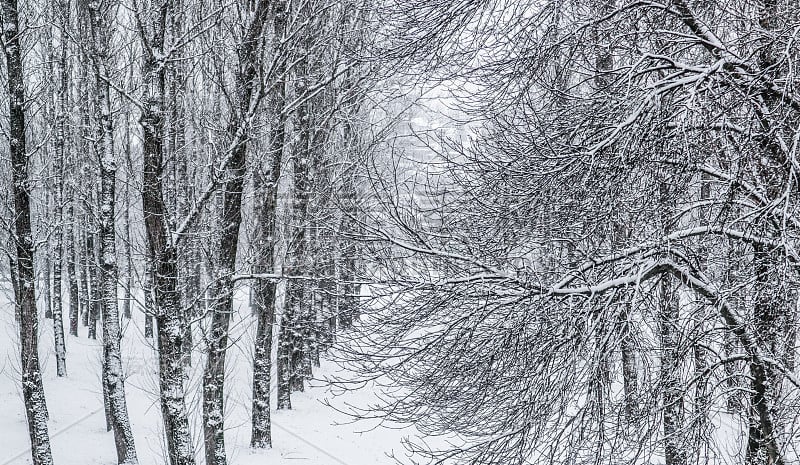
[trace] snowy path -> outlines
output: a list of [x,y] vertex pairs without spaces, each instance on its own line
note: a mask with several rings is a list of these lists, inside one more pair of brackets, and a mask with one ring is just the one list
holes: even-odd
[[[237,343],[229,350],[228,365],[226,436],[229,463],[239,465],[272,464],[357,465],[392,464],[394,460],[386,455],[394,452],[401,457],[404,452],[399,440],[411,430],[371,429],[374,423],[349,424],[349,417],[322,404],[327,399],[333,405],[343,408],[348,404],[365,405],[372,397],[372,391],[364,389],[334,397],[329,388],[319,381],[305,392],[293,394],[291,411],[275,411],[273,397],[273,450],[255,451],[249,448],[252,334],[255,324],[240,301],[240,311],[233,323]],[[67,337],[67,377],[60,379],[55,376],[55,361],[52,346],[52,321],[42,319],[40,345],[46,395],[51,418],[49,424],[55,465],[111,465],[117,463],[112,433],[106,432],[100,378],[101,344],[86,338],[86,328],[80,327],[80,337]],[[159,407],[157,401],[157,365],[152,342],[143,337],[140,320],[124,329],[123,347],[128,377],[126,386],[128,402],[139,460],[142,465],[163,464],[164,448],[161,440]],[[0,393],[0,465],[30,464],[26,423],[19,383],[18,340],[12,311],[4,311],[0,319]],[[203,463],[200,424],[199,384],[201,365],[200,353],[196,353],[189,386],[192,398],[187,399],[195,421],[193,435],[198,463]],[[322,377],[339,369],[335,363],[324,362],[317,376]],[[0,308],[12,308],[5,297],[0,294]],[[135,318],[142,319],[140,312]]]

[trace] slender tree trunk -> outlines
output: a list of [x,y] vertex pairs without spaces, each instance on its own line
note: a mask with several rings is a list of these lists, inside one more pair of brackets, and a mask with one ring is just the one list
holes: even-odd
[[153,284],[152,273],[150,269],[150,265],[148,264],[143,288],[144,294],[144,301],[145,305],[144,310],[144,334],[146,338],[153,338],[154,334],[153,326],[154,327],[153,315],[157,313],[156,312],[155,304],[153,296]]
[[[704,457],[708,455],[709,443],[709,438],[712,433],[708,419],[709,415],[709,410],[712,405],[712,400],[709,391],[707,371],[709,367],[707,349],[709,342],[706,336],[708,327],[707,318],[704,311],[697,325],[699,335],[693,346],[695,388],[693,401],[694,407],[693,425],[695,430],[696,444],[693,448],[693,454],[697,463],[701,463]],[[700,201],[705,201],[709,199],[711,186],[706,176],[702,174],[700,188]],[[702,243],[699,247],[700,269],[705,273],[707,269],[707,258],[710,250]],[[700,208],[700,220],[702,224],[710,224],[710,211],[706,208]]]
[[13,253],[16,249],[16,246],[12,237],[9,242],[13,242],[8,248],[10,252],[8,254],[9,262],[10,278],[12,285],[14,300],[14,306],[15,320],[18,324],[21,320],[21,307],[17,299],[20,290],[19,287],[19,276],[16,259]]
[[65,150],[66,140],[67,84],[67,50],[69,18],[70,14],[69,1],[65,0],[58,3],[58,15],[60,51],[57,63],[57,75],[59,79],[57,95],[56,130],[54,172],[54,193],[55,227],[53,232],[54,242],[53,260],[54,264],[53,275],[53,303],[52,307],[57,371],[57,376],[66,376],[66,352],[63,319],[62,282],[64,220],[63,207]]
[[38,314],[36,306],[34,260],[31,223],[30,192],[30,182],[27,171],[29,158],[26,146],[26,130],[24,108],[25,102],[23,62],[20,44],[17,0],[0,0],[0,11],[2,18],[2,32],[8,89],[10,152],[12,171],[12,188],[17,275],[18,285],[14,298],[20,310],[21,382],[31,445],[33,465],[48,465],[53,463],[47,424],[48,417],[38,355]]
[[[268,164],[269,170],[265,172],[257,168],[254,169],[254,216],[257,222],[256,235],[253,245],[256,251],[255,273],[271,273],[275,271],[274,255],[276,240],[276,211],[278,199],[278,186],[285,142],[285,131],[286,123],[283,113],[286,98],[285,91],[285,54],[277,46],[272,49],[278,57],[276,63],[276,79],[269,101],[272,118],[269,136]],[[254,306],[257,317],[257,327],[254,352],[253,369],[253,390],[251,446],[255,448],[264,448],[272,446],[270,410],[273,326],[275,321],[276,289],[277,284],[274,280],[259,279],[254,282]],[[277,2],[273,7],[273,22],[275,42],[279,44],[285,34],[286,22],[286,2]]]
[[660,310],[659,321],[660,327],[661,365],[660,380],[662,388],[664,445],[665,461],[666,465],[686,465],[687,457],[685,451],[688,446],[682,439],[684,408],[683,392],[680,375],[679,342],[680,333],[679,322],[679,302],[674,292],[670,278],[665,277],[660,284]]
[[[168,78],[168,99],[169,125],[168,138],[169,154],[172,161],[170,173],[174,181],[170,194],[174,211],[178,224],[189,215],[189,208],[186,139],[185,109],[183,100],[184,90],[184,82],[186,77],[184,61],[180,55],[180,51],[175,51],[175,61],[170,64]],[[184,361],[185,365],[191,365],[192,359],[193,338],[191,324],[194,314],[192,300],[195,296],[189,292],[190,275],[189,256],[191,241],[185,239],[177,250],[178,256],[178,280],[180,293],[183,298],[182,307],[187,313],[185,317],[186,325],[184,329]],[[183,0],[175,0],[173,6],[175,12],[170,19],[173,33],[178,35],[183,33],[184,27]]]
[[264,280],[259,280],[255,282],[254,303],[257,314],[257,326],[253,366],[253,391],[252,414],[251,447],[258,448],[272,447],[270,408],[272,359],[271,359],[275,301],[275,283]]
[[89,326],[89,318],[91,305],[89,284],[89,257],[87,253],[85,244],[87,232],[86,229],[86,213],[82,211],[82,221],[79,222],[80,226],[78,230],[77,237],[76,250],[78,251],[79,259],[77,262],[79,266],[80,283],[81,319],[82,324],[85,328]]
[[[358,195],[355,180],[356,165],[353,160],[357,153],[358,145],[357,134],[351,120],[358,112],[357,102],[349,100],[348,105],[350,113],[350,118],[346,118],[343,125],[343,139],[345,143],[345,152],[350,160],[348,170],[343,177],[342,192],[344,207],[339,228],[344,234],[343,243],[340,250],[341,258],[340,268],[342,292],[340,303],[337,307],[338,319],[338,326],[343,329],[349,329],[358,315],[358,287],[356,283],[358,250],[356,240],[353,236],[358,232]],[[353,87],[352,80],[348,73],[345,80],[347,89]]]
[[[680,300],[676,290],[677,284],[672,277],[664,276],[658,286],[658,318],[661,354],[660,379],[662,398],[662,422],[664,438],[665,465],[686,465],[688,456],[687,451],[690,444],[685,439],[684,426],[684,387],[681,375],[681,369],[683,364],[680,345]],[[659,180],[659,211],[663,234],[667,234],[672,226],[674,195],[675,187],[667,180]]]
[[259,0],[253,6],[251,20],[238,47],[239,66],[235,81],[238,108],[233,109],[227,131],[231,146],[230,158],[226,171],[226,181],[223,186],[223,204],[219,226],[219,244],[214,265],[217,273],[212,317],[203,382],[203,408],[206,460],[207,465],[222,465],[226,464],[224,433],[224,390],[225,360],[230,319],[233,309],[233,299],[234,287],[231,278],[235,270],[239,231],[242,219],[242,194],[245,176],[248,134],[251,115],[251,107],[258,102],[261,84],[257,82],[261,53],[263,28],[268,15],[269,0]]
[[[101,286],[100,279],[98,272],[99,263],[98,258],[95,252],[96,247],[95,240],[94,222],[93,221],[90,230],[86,231],[85,250],[87,261],[87,273],[89,289],[88,326],[88,336],[92,339],[97,339],[97,323],[100,316],[100,295],[99,290]],[[94,195],[92,195],[92,200],[94,199]],[[93,200],[90,204],[94,204]]]
[[97,133],[101,189],[99,198],[100,204],[99,212],[100,246],[99,260],[101,277],[94,293],[102,307],[103,341],[103,380],[104,390],[107,394],[109,419],[114,432],[118,463],[129,464],[138,462],[127,408],[120,342],[122,336],[119,319],[117,285],[118,271],[116,252],[115,202],[116,178],[116,156],[114,152],[114,138],[110,92],[107,66],[111,31],[107,16],[113,12],[114,5],[108,3],[90,2],[88,6],[89,11],[91,38],[91,57],[95,80],[98,129]]
[[[130,188],[130,179],[127,179],[124,185],[124,191],[125,207],[123,212],[124,230],[124,247],[125,279],[125,284],[123,306],[123,316],[129,320],[132,316],[132,309],[133,267],[130,211],[132,207],[131,203]],[[129,122],[129,115],[125,115],[125,164],[129,176],[132,176],[131,141],[131,130]]]
[[[79,285],[81,272],[81,265],[79,249],[76,245],[79,240],[75,232],[76,219],[75,208],[75,189],[71,182],[65,186],[67,194],[65,198],[70,199],[66,202],[67,210],[67,215],[66,232],[64,236],[64,240],[67,264],[67,278],[69,290],[69,333],[74,336],[78,336],[78,326],[81,316],[80,310],[81,292]],[[69,156],[68,160],[68,165],[64,166],[65,170],[74,164],[73,156]],[[74,172],[70,167],[69,172]]]
[[294,341],[295,321],[294,310],[296,307],[295,297],[297,292],[289,290],[289,286],[292,284],[291,279],[286,285],[284,308],[279,329],[277,361],[277,410],[292,409],[291,401],[292,361],[292,357]]
[[626,298],[624,318],[621,330],[621,353],[623,377],[623,384],[625,411],[626,418],[629,423],[633,422],[638,416],[639,411],[638,398],[638,369],[636,359],[636,352],[630,319],[631,309],[632,304]]
[[[293,300],[296,292],[290,290],[291,283],[287,281],[284,292],[284,307],[281,317],[278,333],[277,368],[277,409],[291,409],[291,374],[292,368],[291,359],[293,350],[294,312],[295,304]],[[276,74],[278,80],[273,96],[276,114],[281,115],[286,99],[286,76],[285,60],[289,57],[281,57],[278,62],[280,72]],[[285,37],[288,11],[290,2],[282,2],[275,5],[275,37],[280,38]],[[278,118],[277,124],[273,128],[270,141],[271,150],[276,156],[279,150],[282,159],[285,142],[285,122]],[[286,49],[276,52],[286,54]],[[275,187],[277,195],[277,184]]]
[[[291,207],[292,222],[289,235],[285,273],[290,276],[302,275],[307,269],[307,227],[309,219],[310,169],[313,142],[312,135],[310,105],[307,101],[297,107],[297,139],[292,157],[293,181],[293,201]],[[305,338],[310,320],[310,293],[305,292],[307,287],[301,280],[290,279],[287,284],[284,314],[285,323],[280,330],[286,334],[282,338],[290,341],[291,353],[288,365],[291,390],[302,391],[304,387],[304,369],[307,345]],[[296,81],[296,95],[306,95],[308,88],[307,76]],[[307,63],[305,59],[298,67],[302,72],[306,72]]]
[[[42,260],[43,263],[41,268],[43,276],[43,285],[44,315],[46,319],[52,319],[53,315],[52,310],[52,288],[53,284],[52,279],[52,262],[51,255],[52,253],[51,234],[46,234],[47,239],[43,243]],[[54,209],[52,192],[53,188],[49,178],[50,173],[46,172],[46,180],[43,186],[45,193],[45,208],[46,216],[49,217],[53,214]],[[51,111],[45,110],[48,118],[52,117]]]
[[[605,446],[605,420],[610,402],[611,380],[611,373],[610,348],[606,342],[611,335],[614,328],[606,322],[606,311],[602,308],[596,311],[596,321],[592,323],[596,328],[596,347],[595,351],[597,359],[589,386],[591,396],[595,399],[598,431],[596,450],[601,451]],[[595,55],[594,59],[595,71],[593,92],[600,95],[610,95],[609,86],[612,79],[610,74],[614,66],[614,56],[610,43],[610,39],[598,25],[594,25],[592,32]],[[614,9],[615,0],[603,0],[592,3],[594,9],[593,13],[600,16],[606,15]],[[610,240],[612,248],[617,239],[617,233],[621,228],[616,224],[612,224],[612,232]]]
[[[785,354],[783,344],[787,330],[787,303],[782,298],[788,293],[782,284],[783,277],[779,271],[782,267],[781,256],[759,244],[753,244],[754,287],[756,294],[754,300],[754,316],[757,340],[765,353],[774,354],[775,360],[781,360]],[[780,453],[775,450],[775,436],[781,434],[780,424],[765,425],[762,412],[767,412],[771,418],[781,418],[776,405],[781,395],[784,375],[772,366],[759,366],[751,363],[750,370],[751,380],[750,399],[751,409],[749,423],[746,463],[774,465],[781,462]]]
[[[78,281],[76,271],[76,265],[77,261],[74,232],[75,215],[74,212],[73,200],[71,197],[67,204],[67,219],[65,241],[66,246],[67,274],[69,293],[69,306],[70,334],[74,336],[78,336],[79,313],[79,294]],[[72,189],[69,189],[70,195],[72,195]]]
[[56,224],[53,234],[54,241],[53,248],[53,261],[54,265],[53,274],[52,314],[54,329],[54,341],[56,360],[57,376],[61,377],[66,376],[66,352],[63,320],[62,287],[62,274],[61,276],[63,241],[63,210],[61,206],[63,190],[63,143],[56,157],[55,164],[55,215]]
[[159,363],[159,382],[162,416],[170,465],[193,465],[195,461],[190,433],[184,383],[183,342],[185,322],[178,290],[177,251],[169,230],[163,185],[164,165],[164,146],[165,64],[163,58],[166,32],[166,24],[162,19],[170,12],[170,1],[156,1],[144,12],[145,20],[140,26],[142,39],[147,43],[142,70],[145,85],[140,119],[143,135],[143,158],[142,201],[148,249],[148,262],[152,279],[153,304],[157,328]]
[[[232,312],[233,284],[231,280],[232,268],[227,268],[221,263],[216,263],[215,266],[220,275],[216,277],[216,283],[213,287],[215,296],[212,306],[212,318],[208,342],[206,363],[203,380],[203,418],[205,445],[206,463],[210,465],[221,465],[226,463],[224,433],[225,359],[228,340],[228,333],[230,318]],[[223,238],[222,247],[227,249],[231,247],[230,243]],[[225,211],[228,212],[227,201]],[[222,235],[229,237],[230,233]]]
[[[356,260],[357,251],[354,238],[346,236],[342,239],[343,243],[341,250],[341,269],[342,293],[338,310],[338,326],[343,329],[347,329],[351,327],[357,314],[357,302],[356,293],[357,289],[355,284],[357,267]],[[356,192],[352,173],[344,177],[343,192],[344,200],[347,211],[342,217],[340,228],[344,233],[352,233],[355,229],[354,225],[357,213]],[[346,126],[346,134],[349,132]],[[351,170],[356,169],[352,166]]]
[[[44,256],[42,269],[43,273],[44,305],[45,310],[44,315],[46,319],[52,319],[52,277],[51,270],[52,266],[50,244],[49,240],[44,243]],[[52,209],[51,190],[51,186],[44,186],[47,191],[46,209],[50,215]]]

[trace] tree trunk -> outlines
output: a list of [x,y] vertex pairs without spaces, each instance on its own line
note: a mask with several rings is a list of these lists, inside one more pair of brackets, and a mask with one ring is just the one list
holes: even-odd
[[89,327],[89,322],[90,311],[91,305],[89,284],[89,257],[87,253],[85,244],[87,232],[86,229],[87,216],[85,212],[82,212],[82,220],[78,229],[77,238],[76,249],[80,258],[77,262],[79,264],[80,284],[81,320],[83,327]]
[[[124,190],[125,208],[123,212],[124,230],[124,252],[125,274],[125,284],[123,304],[123,316],[129,320],[132,316],[132,309],[133,267],[131,234],[130,211],[132,207],[131,203],[130,188],[130,178],[124,183]],[[131,140],[131,130],[129,122],[129,115],[125,115],[125,161],[128,175],[132,177]]]
[[[107,394],[109,419],[114,432],[118,464],[138,463],[126,402],[120,342],[122,336],[119,319],[117,286],[118,270],[116,254],[115,201],[116,179],[116,165],[110,93],[107,65],[110,40],[110,28],[106,18],[110,10],[102,11],[100,2],[89,2],[89,10],[91,38],[91,57],[95,78],[98,129],[97,133],[100,174],[100,250],[99,257],[101,278],[94,293],[102,308],[103,340],[103,380],[104,390]],[[105,8],[113,9],[113,5],[104,4]]]
[[625,308],[624,318],[621,330],[621,353],[623,377],[623,383],[625,414],[628,423],[633,422],[638,416],[639,407],[638,402],[638,369],[636,359],[636,352],[630,319],[631,309],[632,303],[627,299],[623,304]]
[[26,101],[24,89],[25,75],[23,71],[16,0],[0,0],[0,10],[2,18],[2,34],[8,83],[10,154],[12,169],[12,192],[14,208],[14,231],[16,242],[16,264],[18,285],[15,300],[20,309],[21,382],[31,445],[33,465],[48,465],[53,463],[47,426],[47,411],[38,355],[38,315],[36,305],[30,199],[30,182],[27,171],[29,158],[26,147],[26,131],[24,107]]
[[219,221],[219,244],[214,262],[216,273],[215,295],[203,382],[203,409],[206,461],[207,465],[222,465],[226,463],[224,436],[224,390],[225,360],[230,319],[233,309],[234,286],[231,277],[235,270],[239,231],[242,219],[242,193],[245,177],[248,133],[254,99],[260,98],[257,79],[261,55],[262,33],[267,16],[269,0],[260,0],[253,5],[251,20],[238,47],[239,66],[235,80],[237,103],[238,107],[233,108],[227,130],[230,143],[230,158],[226,170],[226,181],[223,186],[223,206]]
[[[357,299],[356,294],[357,288],[355,284],[357,268],[357,250],[355,246],[355,239],[349,236],[354,232],[357,212],[356,192],[353,173],[344,177],[343,192],[345,206],[347,210],[342,216],[340,230],[345,233],[341,250],[341,269],[342,293],[338,310],[338,326],[343,329],[347,329],[351,327],[357,315]],[[345,134],[349,134],[350,130],[346,124]],[[356,169],[353,165],[350,170]]]
[[679,346],[680,331],[679,324],[679,302],[673,287],[672,278],[664,277],[659,286],[659,316],[661,357],[660,380],[662,388],[664,448],[665,460],[666,465],[684,465],[688,462],[685,450],[688,446],[683,439],[684,405],[682,383],[680,375],[681,364]]
[[[693,344],[694,374],[695,381],[694,400],[694,417],[693,421],[697,443],[693,448],[695,460],[699,463],[708,453],[709,439],[712,432],[708,419],[709,415],[709,410],[712,405],[712,399],[709,392],[708,373],[709,365],[708,361],[709,357],[707,348],[709,344],[707,335],[708,319],[703,311],[697,325],[699,335]],[[698,248],[698,255],[700,260],[699,267],[703,273],[707,273],[707,259],[710,250],[702,243]],[[701,179],[699,201],[705,201],[709,199],[711,186],[706,176],[702,174]],[[710,212],[706,207],[699,210],[701,224],[709,224],[711,220]]]
[[150,264],[148,263],[143,289],[145,306],[144,307],[144,334],[146,338],[153,338],[154,333],[153,328],[153,315],[156,315],[155,304],[153,294],[153,282],[151,268]]
[[65,147],[66,141],[67,84],[67,50],[69,18],[69,0],[59,2],[58,9],[58,20],[60,32],[60,51],[57,63],[58,76],[59,80],[57,98],[56,131],[54,171],[54,192],[55,227],[53,233],[54,241],[53,260],[54,264],[53,275],[53,303],[52,308],[57,371],[57,376],[66,376],[66,352],[63,319],[62,284],[63,248],[63,226],[64,222],[63,207]]
[[[276,64],[276,80],[269,101],[272,118],[269,136],[268,162],[269,170],[263,172],[257,166],[254,170],[254,217],[257,222],[255,239],[253,244],[256,254],[255,273],[271,273],[275,271],[274,254],[276,239],[276,211],[278,199],[278,186],[285,142],[285,117],[282,116],[286,98],[285,91],[285,53],[276,46],[272,49],[278,57]],[[270,407],[272,358],[271,360],[276,290],[277,283],[273,280],[259,279],[254,282],[254,306],[257,317],[257,328],[254,351],[253,370],[253,391],[251,447],[258,448],[272,447],[271,430]],[[286,2],[278,2],[273,7],[273,21],[275,42],[278,43],[285,36],[286,22]]]
[[[47,239],[43,243],[43,251],[40,250],[43,256],[42,264],[43,284],[44,315],[46,319],[52,319],[52,288],[53,284],[52,280],[51,237],[49,230],[46,235]],[[45,212],[48,217],[53,214],[52,186],[49,181],[49,173],[46,173],[46,180],[43,186],[45,193]]]
[[[16,258],[10,251],[8,255],[9,261],[10,278],[12,285],[14,300],[14,306],[15,320],[18,324],[21,320],[21,307],[16,296],[19,296],[19,279]],[[13,244],[7,249],[12,250],[16,250],[16,246]],[[13,239],[9,242],[13,242]]]
[[257,280],[255,284],[254,303],[257,313],[257,326],[253,365],[253,393],[252,412],[251,447],[258,448],[272,447],[270,407],[272,358],[271,359],[275,301],[275,283],[264,280]]
[[143,133],[143,161],[142,202],[148,249],[148,262],[152,279],[154,313],[157,327],[160,399],[169,464],[174,465],[193,465],[195,462],[185,401],[183,350],[183,342],[185,322],[177,286],[177,255],[175,245],[169,232],[163,185],[164,165],[164,142],[165,64],[163,59],[166,25],[162,20],[170,11],[169,1],[156,2],[144,13],[147,25],[140,23],[142,39],[147,42],[142,69],[144,88],[140,121]]
[[[46,319],[51,319],[53,315],[52,312],[52,284],[53,286],[51,271],[52,266],[50,245],[49,241],[45,241],[44,246],[44,257],[42,267],[43,276],[44,302],[45,311],[44,315]],[[51,214],[51,209],[52,205],[50,192],[51,188],[48,186],[44,186],[47,191],[47,195],[46,208],[48,212],[48,215]]]
[[66,352],[63,319],[63,311],[61,285],[62,278],[61,274],[63,239],[63,210],[61,206],[63,189],[63,143],[61,149],[56,156],[55,165],[55,215],[56,224],[53,234],[54,241],[53,260],[54,265],[53,272],[52,314],[54,329],[54,343],[56,359],[57,376],[61,377],[66,376]]
[[[288,242],[286,264],[284,271],[287,276],[298,276],[307,271],[307,233],[309,217],[310,175],[310,165],[312,153],[312,136],[310,104],[307,102],[298,106],[296,129],[298,134],[292,157],[293,183],[293,201],[291,207],[291,225]],[[304,389],[304,374],[305,358],[310,355],[305,352],[308,347],[306,336],[310,319],[310,293],[306,292],[307,285],[300,280],[292,279],[287,282],[284,315],[285,324],[280,328],[284,334],[282,338],[290,341],[291,353],[288,365],[291,390],[301,391]],[[296,85],[296,95],[306,95],[308,88],[307,75],[298,79]],[[297,66],[304,73],[307,66],[304,59],[302,64]]]
[[[684,423],[684,387],[681,375],[681,368],[683,364],[680,343],[681,330],[680,325],[680,299],[676,291],[677,285],[673,277],[664,276],[658,285],[658,320],[660,335],[661,358],[660,363],[660,379],[662,399],[662,422],[664,438],[665,465],[687,465],[687,450],[690,444],[685,440]],[[676,189],[671,180],[663,180],[659,181],[658,202],[662,234],[666,234],[671,230],[674,214],[674,190]]]
[[[179,51],[175,51],[175,61],[170,64],[169,71],[168,101],[169,120],[168,145],[170,149],[169,156],[172,161],[172,168],[171,173],[174,181],[171,193],[175,215],[179,222],[189,214],[188,186],[185,112],[183,100],[185,73],[185,66]],[[185,317],[186,325],[184,329],[184,363],[191,366],[191,353],[193,345],[191,322],[194,316],[192,300],[195,296],[188,293],[190,271],[188,251],[192,241],[183,241],[177,249],[178,257],[178,280],[180,293],[183,298],[181,307],[188,313]],[[175,12],[171,17],[173,33],[179,35],[183,33],[183,27],[184,20],[182,0],[176,0],[173,7]]]
[[[98,258],[95,252],[96,247],[95,240],[94,221],[90,229],[86,231],[85,250],[87,261],[87,283],[89,287],[88,317],[88,336],[92,339],[97,339],[97,323],[100,316],[101,309],[100,304],[100,277],[97,272],[99,263]],[[95,198],[93,194],[92,200]]]
[[[278,332],[277,369],[277,409],[291,409],[291,381],[293,368],[292,360],[295,326],[295,317],[294,312],[296,291],[291,289],[293,285],[290,280],[285,286],[283,310]],[[275,29],[276,37],[285,37],[289,2],[281,2],[280,7],[276,5]],[[279,59],[283,72],[277,75],[279,80],[276,84],[274,99],[276,104],[285,103],[286,70],[285,63],[286,58]],[[277,144],[281,142],[280,152],[283,156],[283,142],[279,139],[285,139],[285,127],[279,119],[278,125],[273,128],[279,132],[274,133],[270,141],[272,151],[278,150]],[[291,260],[291,248],[287,252],[287,262]],[[289,269],[284,267],[284,273],[289,273]]]
[[[345,143],[345,152],[350,159],[350,164],[343,178],[342,192],[344,207],[339,228],[343,236],[343,244],[340,250],[341,260],[340,269],[342,294],[339,299],[341,303],[337,306],[338,320],[338,326],[343,329],[349,329],[358,315],[358,288],[356,284],[358,250],[356,243],[355,235],[358,231],[358,196],[355,181],[355,175],[356,165],[354,161],[358,146],[357,134],[350,118],[346,118],[343,125],[343,139]],[[348,107],[353,118],[358,111],[357,102],[350,100]],[[345,82],[348,89],[353,86],[351,77],[348,72]]]
[[[787,329],[787,308],[791,304],[782,300],[787,291],[782,284],[781,269],[781,257],[760,244],[753,245],[754,286],[755,294],[754,303],[754,316],[757,341],[766,354],[773,354],[775,360],[781,360],[786,352],[783,344]],[[780,459],[780,454],[775,451],[775,436],[781,432],[774,429],[781,427],[774,424],[766,429],[760,412],[768,411],[771,418],[780,418],[776,405],[781,395],[784,375],[772,366],[761,367],[751,363],[750,370],[752,381],[750,393],[751,412],[749,422],[748,444],[746,454],[746,464],[764,464],[775,465]]]
[[[75,219],[73,201],[71,197],[67,204],[67,219],[65,240],[66,248],[66,259],[67,277],[69,292],[69,304],[70,334],[74,336],[78,336],[79,313],[79,294],[78,281],[76,273],[76,262],[77,264],[74,230]],[[72,193],[72,188],[68,191]]]
[[277,410],[291,409],[291,384],[293,367],[292,364],[292,357],[294,341],[295,321],[294,310],[296,303],[292,301],[297,293],[289,290],[292,281],[288,281],[286,285],[284,309],[279,330],[278,342],[277,365]]
[[[759,244],[753,244],[754,303],[753,314],[757,342],[763,351],[779,361],[785,360],[789,349],[785,345],[795,317],[794,302],[787,301],[790,293],[785,274],[790,273],[781,252]],[[778,444],[783,427],[778,407],[784,376],[782,372],[771,365],[766,366],[750,363],[751,378],[749,431],[746,464],[783,464],[782,452]],[[760,150],[756,153],[753,161],[770,200],[779,201],[784,194],[784,187],[792,182],[790,164],[779,144],[773,120],[784,117],[780,104],[772,93],[764,93],[761,97],[763,105],[758,112]],[[785,23],[778,0],[761,0],[757,2],[759,33],[756,56],[759,69],[767,79],[777,81],[786,77],[775,74],[781,68],[776,64],[782,59],[783,49],[774,39],[775,32],[783,28]],[[765,234],[773,234],[775,226],[762,220],[763,224],[758,225]]]

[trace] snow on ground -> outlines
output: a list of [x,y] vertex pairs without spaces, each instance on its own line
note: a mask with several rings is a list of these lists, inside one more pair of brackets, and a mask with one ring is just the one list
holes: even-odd
[[[387,454],[403,456],[402,437],[414,433],[413,429],[398,430],[374,427],[376,423],[352,422],[350,417],[325,405],[326,400],[339,409],[346,409],[348,405],[365,405],[374,399],[374,393],[369,387],[337,396],[322,381],[316,381],[303,393],[292,393],[292,411],[275,411],[275,392],[272,399],[273,449],[262,451],[250,450],[251,358],[255,319],[251,317],[243,293],[237,301],[238,311],[233,320],[233,344],[228,353],[226,440],[229,463],[240,465],[272,464],[357,465],[374,465],[395,463]],[[67,336],[67,378],[56,377],[51,320],[42,319],[40,326],[40,350],[45,390],[50,417],[49,428],[55,464],[60,465],[110,465],[116,463],[113,433],[106,432],[100,379],[101,343],[86,338],[87,328],[80,326],[79,337]],[[153,341],[143,337],[143,314],[134,310],[134,320],[124,320],[123,354],[127,376],[126,386],[128,405],[140,464],[165,464],[157,390],[157,361]],[[31,464],[25,414],[19,382],[19,338],[7,292],[0,291],[0,397],[0,465]],[[193,439],[199,464],[204,464],[200,417],[200,384],[203,355],[196,349],[188,387],[190,394],[188,401],[194,425]],[[314,376],[322,379],[329,374],[341,374],[341,369],[336,363],[324,361]],[[195,330],[195,338],[200,339],[200,333]]]

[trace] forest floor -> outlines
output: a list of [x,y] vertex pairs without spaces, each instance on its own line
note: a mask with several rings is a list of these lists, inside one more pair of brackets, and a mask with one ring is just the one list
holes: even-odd
[[[315,375],[316,379],[304,392],[292,393],[292,410],[275,411],[275,392],[272,401],[273,449],[256,451],[249,447],[250,425],[252,342],[255,329],[255,318],[251,316],[243,292],[237,300],[238,309],[232,324],[233,344],[228,352],[227,365],[226,441],[229,463],[239,465],[271,464],[356,465],[375,465],[396,463],[390,455],[404,456],[401,438],[416,431],[380,428],[374,421],[353,423],[349,416],[336,410],[346,410],[352,405],[364,406],[375,399],[374,389],[368,386],[341,394],[323,381],[328,375],[348,374],[337,363],[323,360]],[[106,431],[100,379],[102,348],[100,340],[87,339],[87,327],[79,326],[79,337],[67,336],[67,378],[56,377],[51,320],[42,318],[40,325],[40,350],[47,403],[50,414],[49,428],[55,465],[111,465],[116,463],[113,434]],[[144,465],[164,464],[165,449],[162,441],[160,413],[157,394],[157,360],[153,340],[143,337],[143,314],[134,310],[134,320],[124,320],[123,355],[128,376],[126,383],[128,406],[140,463]],[[0,465],[31,464],[28,436],[19,378],[19,339],[8,292],[0,292],[0,449]],[[191,396],[187,400],[194,423],[193,439],[199,464],[203,463],[200,405],[200,384],[203,360],[199,348],[194,354],[188,387]]]

